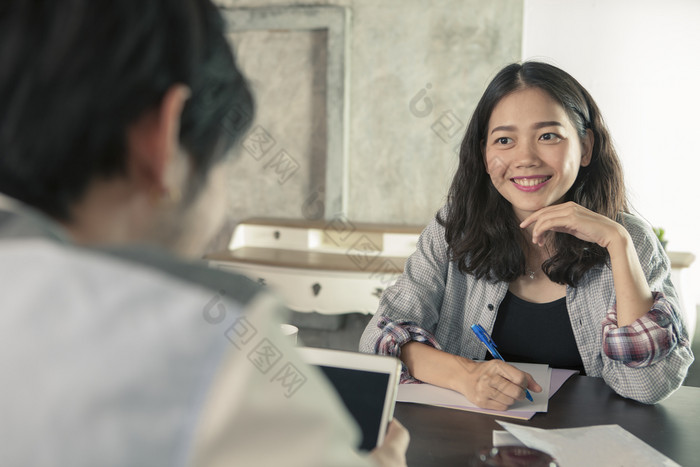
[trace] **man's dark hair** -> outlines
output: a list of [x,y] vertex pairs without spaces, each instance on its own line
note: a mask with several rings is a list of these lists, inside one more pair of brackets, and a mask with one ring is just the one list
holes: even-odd
[[191,158],[194,176],[190,186],[199,186],[211,168],[243,134],[252,118],[253,102],[247,84],[238,70],[230,47],[224,35],[224,25],[217,8],[208,0],[122,0],[105,2],[92,0],[12,0],[0,6],[0,192],[24,202],[59,220],[70,220],[70,206],[79,200],[92,180],[122,175],[126,167],[126,135],[128,126],[147,111],[158,106],[167,90],[177,82],[189,86],[192,92],[181,117],[180,142]]
[[[586,208],[615,220],[627,207],[622,169],[607,128],[596,104],[586,89],[570,75],[557,67],[542,62],[530,61],[512,64],[502,69],[490,83],[476,107],[461,145],[458,168],[449,191],[448,200],[449,207],[444,220],[438,214],[437,219],[444,227],[452,258],[462,272],[493,280],[511,282],[526,272],[525,239],[511,205],[494,187],[484,165],[483,147],[493,109],[506,96],[521,89],[538,88],[544,91],[563,107],[581,139],[591,129],[594,139],[591,162],[588,166],[579,168],[578,176],[562,201],[572,201]],[[564,233],[554,233],[554,255],[543,264],[543,270],[553,282],[575,286],[587,270],[608,260],[607,250],[599,246]]]

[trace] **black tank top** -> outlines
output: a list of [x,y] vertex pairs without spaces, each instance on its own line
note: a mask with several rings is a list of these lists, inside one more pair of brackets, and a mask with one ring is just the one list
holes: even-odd
[[[549,303],[531,303],[520,298],[508,291],[499,308],[492,335],[500,353],[506,361],[529,363],[543,363],[555,368],[575,369],[585,374],[582,361],[572,329],[566,305],[565,297]],[[487,352],[487,359],[491,358]]]

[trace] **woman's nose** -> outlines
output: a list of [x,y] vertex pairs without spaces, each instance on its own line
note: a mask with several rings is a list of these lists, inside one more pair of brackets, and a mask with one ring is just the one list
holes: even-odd
[[516,167],[523,168],[535,167],[539,165],[540,161],[539,157],[535,148],[530,145],[522,145],[516,149],[515,154],[515,158],[514,162]]

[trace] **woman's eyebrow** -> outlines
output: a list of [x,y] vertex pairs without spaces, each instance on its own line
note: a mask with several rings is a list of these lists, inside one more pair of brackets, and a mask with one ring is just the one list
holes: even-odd
[[[556,126],[563,127],[564,125],[557,121],[545,121],[541,122],[538,122],[532,125],[532,129],[539,129],[552,126]],[[516,131],[517,127],[513,125],[504,125],[493,128],[490,133],[492,134],[497,131]]]
[[512,125],[505,125],[503,126],[499,126],[494,128],[491,132],[491,134],[492,134],[497,131],[515,131],[516,129],[516,127]]
[[540,122],[533,124],[532,128],[536,129],[540,129],[546,127],[554,126],[558,126],[562,127],[565,126],[561,123],[557,121],[542,121],[544,122]]

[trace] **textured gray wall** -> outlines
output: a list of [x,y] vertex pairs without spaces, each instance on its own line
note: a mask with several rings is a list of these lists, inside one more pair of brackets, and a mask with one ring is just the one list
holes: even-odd
[[325,104],[326,79],[325,75],[326,35],[324,31],[288,31],[251,31],[232,33],[230,37],[237,52],[237,58],[252,87],[256,102],[256,114],[251,132],[238,150],[240,154],[232,170],[231,210],[239,217],[271,217],[302,218],[301,205],[311,191],[325,182],[326,135]]
[[[446,0],[429,2],[424,0],[339,0],[308,2],[302,4],[348,6],[351,14],[350,58],[349,196],[347,217],[354,221],[403,224],[426,224],[443,202],[458,160],[455,150],[463,136],[464,128],[486,84],[503,65],[521,58],[523,0]],[[325,160],[325,32],[279,30],[260,32],[240,32],[231,34],[240,65],[253,84],[258,106],[255,124],[268,140],[269,150],[264,154],[242,148],[231,174],[232,217],[236,220],[251,217],[304,218],[303,205],[324,183]],[[224,8],[295,5],[287,0],[219,0]],[[280,151],[291,157],[298,168],[281,173],[275,166]]]

